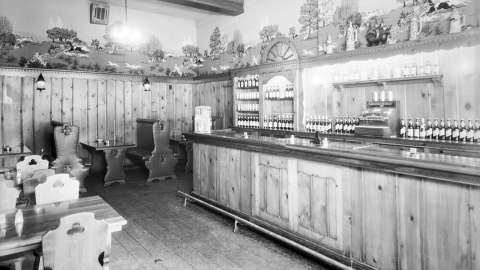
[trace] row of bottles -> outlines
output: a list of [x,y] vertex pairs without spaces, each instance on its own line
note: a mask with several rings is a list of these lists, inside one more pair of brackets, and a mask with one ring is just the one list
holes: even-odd
[[318,132],[324,133],[347,134],[355,134],[355,129],[359,124],[359,118],[355,117],[346,116],[336,117],[334,121],[326,116],[312,116],[307,119],[306,124],[306,128],[308,132]]
[[236,94],[236,99],[239,100],[258,100],[259,98],[259,92],[240,92]]
[[239,89],[243,89],[258,88],[259,84],[259,75],[251,75],[242,78],[238,78],[237,81],[237,88]]
[[471,120],[466,121],[462,119],[461,121],[447,119],[446,121],[437,119],[432,120],[428,119],[426,122],[424,118],[418,118],[414,120],[410,118],[407,122],[403,119],[401,120],[399,133],[401,138],[410,139],[421,139],[456,142],[475,142],[480,143],[480,120],[475,120],[475,123]]
[[281,114],[276,114],[264,115],[264,119],[263,128],[265,129],[276,130],[289,131],[293,131],[294,129],[294,114],[288,113],[285,113]]
[[239,114],[237,120],[237,125],[238,127],[247,128],[258,128],[260,127],[259,116],[258,114]]
[[258,112],[259,110],[259,104],[237,104],[237,111],[250,112]]
[[284,100],[293,99],[294,97],[294,88],[293,84],[289,84],[285,87],[285,91],[281,90],[280,86],[270,86],[265,88],[265,93],[264,93],[266,101],[267,100]]

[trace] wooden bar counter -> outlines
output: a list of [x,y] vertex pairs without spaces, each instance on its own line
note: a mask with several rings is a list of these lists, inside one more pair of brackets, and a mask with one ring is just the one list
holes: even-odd
[[259,136],[249,132],[248,140],[240,133],[226,130],[205,134],[185,134],[186,138],[193,141],[194,195],[260,225],[358,269],[480,269],[480,180],[480,158],[420,152],[416,154],[370,142],[351,142],[329,139],[328,145],[315,145],[308,139],[283,139]]

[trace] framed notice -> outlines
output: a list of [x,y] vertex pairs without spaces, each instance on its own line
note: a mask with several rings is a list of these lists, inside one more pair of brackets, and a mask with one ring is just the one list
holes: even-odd
[[104,1],[99,1],[91,0],[90,5],[90,23],[93,24],[108,25],[109,19],[109,9],[110,7],[108,2]]

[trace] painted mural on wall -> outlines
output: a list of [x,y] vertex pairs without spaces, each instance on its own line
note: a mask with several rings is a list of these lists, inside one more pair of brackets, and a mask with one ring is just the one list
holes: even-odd
[[[185,44],[182,49],[183,55],[175,55],[162,47],[161,41],[153,35],[140,44],[133,45],[126,42],[118,42],[115,37],[123,25],[119,22],[114,22],[105,27],[105,33],[102,39],[80,40],[76,30],[58,26],[45,29],[45,33],[34,33],[45,36],[44,40],[16,33],[14,27],[7,16],[0,14],[0,66],[73,70],[166,76],[193,76],[223,73],[231,69],[253,66],[266,62],[283,61],[298,57],[309,57],[355,50],[359,48],[391,44],[413,40],[419,40],[432,36],[464,31],[474,26],[468,16],[468,10],[472,4],[470,0],[398,0],[396,5],[388,12],[371,11],[367,12],[359,12],[359,0],[305,0],[304,4],[293,16],[299,16],[298,22],[301,28],[291,27],[287,33],[280,33],[278,25],[272,24],[259,29],[258,44],[243,44],[241,33],[237,31],[232,38],[223,35],[220,28],[213,29],[210,38],[209,49],[202,52],[194,45]],[[281,46],[271,46],[278,42],[282,42]],[[295,50],[293,54],[290,47]]]

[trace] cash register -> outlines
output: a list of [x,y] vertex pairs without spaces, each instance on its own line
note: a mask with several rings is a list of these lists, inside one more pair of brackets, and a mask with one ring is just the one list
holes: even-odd
[[362,113],[359,118],[360,119],[359,124],[355,129],[355,134],[360,136],[381,137],[393,137],[397,135],[397,131],[398,129],[400,112],[399,111],[399,101],[367,101],[367,110]]

